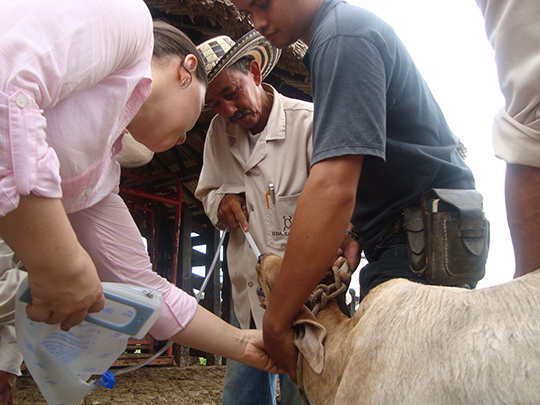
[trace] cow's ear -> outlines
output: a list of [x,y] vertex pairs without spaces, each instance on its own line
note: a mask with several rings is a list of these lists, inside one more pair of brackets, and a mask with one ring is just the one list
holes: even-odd
[[293,324],[295,334],[294,343],[298,349],[302,354],[316,374],[321,374],[324,368],[324,349],[323,342],[327,332],[323,325],[320,324],[315,317],[307,307],[303,307],[302,311],[297,317]]

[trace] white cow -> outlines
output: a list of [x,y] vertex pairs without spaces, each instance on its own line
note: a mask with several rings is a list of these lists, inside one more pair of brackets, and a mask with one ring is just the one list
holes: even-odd
[[[373,289],[360,304],[354,316],[350,319],[340,311],[336,302],[331,302],[314,317],[305,307],[296,320],[300,338],[294,342],[304,356],[303,373],[303,385],[311,403],[325,405],[374,404],[431,404],[540,404],[540,269],[534,272],[505,284],[484,289],[470,290],[450,287],[428,286],[401,279],[388,281]],[[265,255],[257,266],[260,284],[268,300],[281,265],[281,258],[274,255]]]

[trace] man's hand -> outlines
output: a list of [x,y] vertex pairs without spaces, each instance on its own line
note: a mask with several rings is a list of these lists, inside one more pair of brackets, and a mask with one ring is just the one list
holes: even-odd
[[263,330],[264,344],[269,355],[274,361],[286,370],[293,382],[296,383],[297,377],[297,363],[298,351],[294,343],[294,332],[291,326],[282,330],[277,328],[266,315],[265,313],[263,324]]
[[349,270],[351,274],[356,270],[360,262],[361,258],[361,245],[349,235],[346,235],[341,244],[340,249],[342,251],[342,255],[346,258],[349,266]]
[[232,194],[226,194],[223,198],[219,206],[217,215],[220,222],[221,223],[228,226],[232,229],[241,226],[247,232],[249,229],[249,225],[247,221],[248,214],[244,195]]
[[312,166],[309,176],[296,208],[294,219],[280,271],[272,291],[272,296],[263,319],[263,335],[266,349],[271,357],[280,365],[286,368],[292,379],[296,380],[296,370],[297,352],[293,342],[293,333],[292,324],[310,294],[326,273],[339,248],[353,213],[363,160],[363,156],[346,155],[321,161]]

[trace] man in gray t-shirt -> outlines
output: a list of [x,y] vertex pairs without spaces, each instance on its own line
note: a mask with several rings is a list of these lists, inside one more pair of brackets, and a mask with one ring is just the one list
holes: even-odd
[[337,249],[342,246],[351,266],[358,264],[360,246],[349,238],[344,239],[345,231],[354,229],[353,236],[362,244],[369,264],[362,269],[360,277],[361,295],[365,296],[369,289],[391,278],[401,277],[425,283],[427,279],[413,275],[409,266],[404,232],[393,227],[406,207],[419,206],[423,193],[432,188],[474,189],[474,180],[471,172],[457,152],[456,141],[448,126],[440,109],[405,48],[390,26],[368,11],[352,6],[341,0],[275,0],[262,2],[246,0],[232,0],[240,11],[250,14],[255,27],[277,47],[284,48],[299,39],[310,46],[303,60],[311,75],[314,105],[313,152],[311,172],[298,204],[280,275],[273,289],[273,298],[266,311],[263,326],[264,339],[271,356],[295,376],[291,324],[299,309],[331,263]]

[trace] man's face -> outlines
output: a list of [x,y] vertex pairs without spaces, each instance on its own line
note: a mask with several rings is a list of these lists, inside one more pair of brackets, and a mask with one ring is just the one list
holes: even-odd
[[300,39],[307,43],[310,39],[305,37],[308,35],[319,4],[321,0],[231,0],[234,4],[241,12],[250,16],[256,30],[258,31],[278,48],[285,48]]
[[251,130],[256,133],[265,126],[260,122],[264,119],[263,102],[259,88],[260,83],[250,69],[247,74],[241,71],[229,68],[220,74],[209,84],[206,95],[205,101],[207,105],[224,118],[232,123]]

